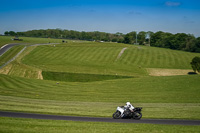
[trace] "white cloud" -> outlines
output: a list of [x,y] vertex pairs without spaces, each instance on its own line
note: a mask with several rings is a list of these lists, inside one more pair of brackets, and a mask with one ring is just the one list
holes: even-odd
[[173,6],[180,6],[182,4],[180,2],[176,2],[168,1],[164,3],[166,4],[164,5],[172,7]]

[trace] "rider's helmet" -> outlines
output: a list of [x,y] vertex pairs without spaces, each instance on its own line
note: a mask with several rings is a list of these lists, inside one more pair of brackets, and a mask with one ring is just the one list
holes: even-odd
[[126,105],[128,107],[132,106],[131,105],[130,102],[127,102]]

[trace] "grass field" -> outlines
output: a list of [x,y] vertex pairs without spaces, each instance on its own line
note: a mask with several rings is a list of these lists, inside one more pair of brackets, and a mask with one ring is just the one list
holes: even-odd
[[134,77],[128,76],[124,76],[112,75],[108,75],[92,74],[86,74],[74,73],[58,72],[53,72],[43,71],[42,73],[44,81],[45,80],[51,80],[58,81],[75,82],[87,82],[100,81],[104,80],[119,79],[133,78]]
[[124,65],[115,61],[119,53],[123,47],[122,43],[118,46],[119,45],[109,44],[100,44],[102,43],[87,44],[81,43],[83,44],[71,43],[73,44],[57,45],[55,46],[57,47],[47,46],[42,46],[38,47],[35,49],[28,55],[22,60],[23,63],[29,65],[42,69],[42,70],[51,71],[77,73],[98,74],[124,75],[127,76],[127,75],[132,76],[130,72],[134,72],[134,76],[136,75],[145,74],[144,70],[139,68],[138,66]]
[[[117,106],[124,105],[128,100],[135,106],[139,106],[143,107],[143,118],[174,119],[200,119],[200,79],[199,75],[194,75],[170,76],[150,76],[150,72],[169,71],[172,73],[183,71],[192,71],[190,64],[193,57],[200,56],[200,54],[159,48],[140,46],[112,43],[103,43],[79,41],[68,41],[68,43],[53,45],[33,46],[27,47],[23,53],[19,55],[17,59],[1,69],[0,70],[0,109],[10,111],[66,115],[104,117],[111,117]],[[189,126],[182,128],[184,126],[171,126],[136,124],[136,127],[132,127],[132,124],[125,125],[132,131],[166,132],[174,131],[196,132],[199,126],[193,130],[193,126]],[[2,129],[7,129],[8,132],[13,130],[20,133],[20,129],[25,128],[23,125],[14,124],[15,122],[19,123],[25,119],[0,118],[0,122],[6,121],[7,123],[2,125]],[[47,123],[51,123],[51,126],[62,126],[60,132],[63,132],[65,129],[62,121],[58,122],[39,120],[27,120],[30,124],[39,129],[32,132],[40,130],[36,125],[44,121],[45,132],[49,131]],[[99,130],[97,132],[104,131],[102,128],[108,123],[95,123],[73,122],[68,122],[73,125],[69,131],[73,132],[76,124],[79,128],[83,128],[91,124]],[[42,43],[49,42],[48,38],[23,38],[25,43]],[[7,58],[0,58],[0,63],[6,62],[10,57],[15,55],[19,49],[10,50],[5,54]],[[105,130],[106,131],[122,131],[123,126],[119,126],[120,130],[113,129],[117,124],[110,124],[111,127]],[[8,39],[11,37],[4,37],[0,36],[0,39],[4,38],[4,42],[9,43],[13,43]],[[52,42],[61,42],[61,39],[52,39]],[[14,128],[9,130],[5,127],[14,125]],[[120,56],[119,55],[124,48],[126,48]],[[31,129],[27,128],[26,133]],[[91,133],[95,131],[91,129]],[[123,131],[128,132],[128,130]]]
[[[30,45],[30,44],[43,43],[50,43],[48,42],[53,43],[60,43],[63,41],[60,39],[44,38],[40,38],[24,37],[19,37],[19,38],[24,40],[22,41],[10,40],[15,37],[13,36],[0,36],[0,47],[1,47],[6,44],[15,43],[22,43]],[[69,42],[71,41],[69,40],[68,40]]]
[[158,133],[162,132],[167,133],[173,133],[182,132],[187,133],[191,132],[194,133],[198,133],[200,129],[200,126],[194,126],[164,125],[143,124],[131,124],[115,123],[111,123],[91,122],[81,122],[65,121],[45,120],[25,119],[12,118],[8,118],[0,117],[0,132],[7,133],[31,133],[39,133],[37,132],[44,133],[72,133],[70,132],[77,133],[106,133],[110,132],[119,133],[128,133],[132,132],[137,133]]
[[[190,63],[193,57],[200,55],[200,54],[196,53],[192,53],[180,51],[158,48],[145,47],[140,46],[140,47],[122,44],[111,44],[113,43],[107,44],[96,43],[92,44],[77,44],[57,45],[56,47],[48,46],[42,46],[38,47],[32,51],[29,55],[24,58],[23,63],[40,67],[44,69],[47,68],[52,70],[56,69],[57,71],[61,70],[66,71],[74,71],[68,67],[72,66],[73,67],[77,65],[79,68],[83,68],[87,69],[91,68],[100,69],[110,69],[118,71],[125,68],[124,73],[125,74],[135,71],[139,71],[139,68],[160,68],[183,69],[191,69]],[[116,62],[116,59],[119,53],[124,47],[128,47],[127,48],[119,59]],[[62,66],[67,66],[67,68],[63,70]],[[142,72],[138,72],[139,74],[143,74]],[[125,70],[129,72],[126,73]],[[135,69],[137,70],[130,70]],[[102,74],[102,70],[101,71]]]
[[[104,81],[80,83],[81,82],[60,82],[56,85],[57,81],[53,81],[30,79],[1,75],[0,85],[1,103],[1,109],[28,112],[59,114],[67,114],[93,116],[110,117],[118,105],[123,105],[127,100],[133,101],[135,106],[141,106],[144,108],[143,112],[145,118],[166,118],[175,119],[173,118],[182,119],[200,119],[199,109],[199,76],[197,75],[188,76],[166,77],[149,77],[126,79],[110,80]],[[35,101],[31,99],[38,99]],[[14,101],[21,101],[17,103]],[[170,114],[166,113],[170,111]]]

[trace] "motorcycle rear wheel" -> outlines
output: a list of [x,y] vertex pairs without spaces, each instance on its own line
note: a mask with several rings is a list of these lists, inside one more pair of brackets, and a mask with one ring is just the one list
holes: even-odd
[[142,113],[138,111],[134,113],[136,114],[135,115],[133,119],[140,120],[142,117]]

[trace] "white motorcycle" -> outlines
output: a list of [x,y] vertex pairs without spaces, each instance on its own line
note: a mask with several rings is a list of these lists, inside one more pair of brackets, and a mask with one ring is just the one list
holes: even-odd
[[123,106],[119,106],[118,108],[117,106],[117,109],[115,113],[113,113],[113,118],[116,119],[134,119],[138,120],[142,118],[142,112],[141,114],[142,107],[137,107],[133,109],[133,112],[132,112],[128,109]]

